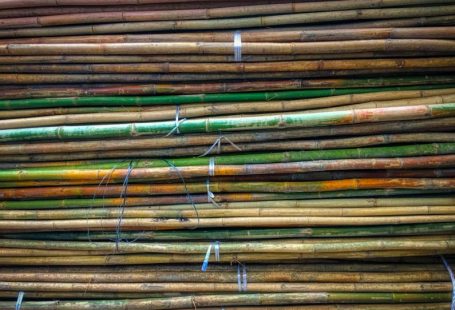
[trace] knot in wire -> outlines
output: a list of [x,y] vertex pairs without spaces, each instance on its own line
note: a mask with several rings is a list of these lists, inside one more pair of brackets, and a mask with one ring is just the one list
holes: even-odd
[[221,144],[223,139],[227,141],[230,145],[239,151],[242,151],[242,149],[238,146],[230,139],[227,136],[223,135],[220,134],[219,136],[214,142],[207,150],[207,151],[197,157],[203,157],[211,153],[214,148],[216,147],[217,149],[217,154],[220,154],[221,152]]
[[180,119],[179,120],[180,109],[179,105],[176,105],[175,122],[175,123],[174,127],[170,130],[168,134],[166,134],[166,137],[171,135],[175,132],[176,134],[180,134],[179,126],[185,121],[187,120],[186,118]]

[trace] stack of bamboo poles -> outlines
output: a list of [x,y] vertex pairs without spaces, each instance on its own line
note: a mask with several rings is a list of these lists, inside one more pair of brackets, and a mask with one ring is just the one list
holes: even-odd
[[355,0],[309,1],[97,0],[0,0],[0,309],[335,309],[451,309],[454,281],[451,256],[455,251],[455,3],[450,0]]

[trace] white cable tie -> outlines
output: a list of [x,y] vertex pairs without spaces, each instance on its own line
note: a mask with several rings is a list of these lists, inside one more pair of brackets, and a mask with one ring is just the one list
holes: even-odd
[[242,46],[241,33],[240,31],[236,31],[234,34],[234,61],[237,62],[241,62],[242,60]]

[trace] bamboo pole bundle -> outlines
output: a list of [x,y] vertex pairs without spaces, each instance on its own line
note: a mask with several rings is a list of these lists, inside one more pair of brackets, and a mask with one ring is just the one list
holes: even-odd
[[[277,131],[255,132],[240,132],[235,134],[229,133],[222,134],[234,143],[255,142],[259,142],[309,137],[332,136],[346,136],[365,135],[377,133],[398,132],[408,132],[428,130],[433,131],[449,129],[454,125],[455,118],[441,118],[439,119],[422,120],[403,122],[399,123],[395,122],[385,122],[374,124],[344,125],[315,128],[281,130]],[[102,151],[128,149],[134,148],[139,149],[148,149],[171,148],[189,146],[205,145],[209,146],[216,142],[220,135],[213,134],[207,134],[205,135],[190,135],[170,137],[162,137],[134,139],[113,140],[98,140],[58,142],[53,142],[2,144],[0,151],[2,155],[20,154],[76,152],[81,149],[88,150],[97,150]],[[60,162],[53,166],[66,165],[82,164],[83,162],[78,163],[72,162]]]
[[[256,112],[260,111],[265,112],[303,110],[310,110],[335,107],[340,106],[355,106],[362,103],[366,106],[392,104],[403,104],[412,105],[413,102],[418,104],[423,103],[446,103],[453,99],[451,96],[455,93],[455,89],[449,88],[447,89],[437,89],[426,91],[406,91],[370,93],[362,94],[339,95],[328,97],[306,99],[266,101],[256,103],[246,102],[214,103],[202,104],[196,107],[191,104],[187,104],[179,105],[179,114],[185,118],[208,115],[217,115]],[[176,106],[141,107],[96,107],[50,108],[15,110],[0,110],[0,118],[4,119],[2,125],[8,124],[8,119],[28,118],[27,123],[33,120],[32,117],[79,114],[87,114],[98,113],[92,117],[114,115],[123,115],[127,113],[143,113],[135,116],[145,120],[150,120],[152,113],[148,112],[172,113],[174,117]],[[108,122],[116,122],[115,118],[109,118]],[[14,119],[9,122],[16,122]],[[97,120],[92,118],[92,122]]]
[[[386,144],[403,143],[447,142],[454,142],[454,138],[452,133],[442,132],[436,132],[432,133],[392,134],[339,139],[321,140],[292,140],[281,142],[248,143],[248,144],[238,143],[235,147],[229,144],[221,146],[217,148],[208,149],[207,147],[177,148],[154,150],[143,150],[135,151],[125,150],[113,151],[91,152],[64,153],[40,155],[32,154],[28,155],[0,156],[0,162],[18,163],[14,167],[39,167],[38,162],[46,162],[42,165],[49,165],[49,162],[57,162],[63,160],[98,159],[147,158],[154,157],[167,158],[187,156],[215,155],[221,153],[229,153],[238,152],[240,148],[241,152],[262,151],[284,151],[303,150],[326,149],[352,147],[361,147]],[[8,169],[9,165],[3,165],[3,168]],[[111,179],[112,183],[117,180]],[[433,137],[437,134],[437,138]],[[430,168],[429,164],[426,168]]]
[[331,1],[307,3],[283,3],[248,6],[250,5],[205,9],[173,10],[152,11],[130,12],[119,11],[108,13],[107,12],[99,13],[70,14],[23,18],[12,18],[0,20],[1,28],[43,27],[48,26],[75,24],[117,22],[147,21],[180,19],[178,20],[195,19],[220,18],[245,16],[260,15],[266,15],[324,11],[335,11],[351,9],[388,7],[420,4],[439,4],[450,3],[450,1],[441,0],[437,1],[407,0],[408,1],[399,0],[383,2],[375,0],[364,1],[360,3],[351,0],[335,2]]
[[[227,93],[217,94],[166,96],[133,96],[111,97],[92,97],[88,96],[64,98],[47,98],[4,100],[0,101],[0,106],[1,110],[59,107],[69,107],[76,106],[81,107],[88,106],[101,105],[106,108],[110,106],[116,107],[121,106],[126,106],[131,107],[138,106],[159,105],[204,103],[243,102],[241,101],[267,102],[281,100],[306,99],[311,98],[324,97],[326,101],[331,96],[351,95],[352,99],[359,97],[364,98],[360,100],[377,100],[384,97],[390,99],[405,98],[404,94],[400,91],[416,91],[413,96],[429,96],[434,93],[428,90],[433,90],[438,93],[438,89],[453,88],[454,84],[444,85],[429,85],[390,87],[365,88],[329,89],[315,89],[291,91],[251,93],[239,93],[231,94]],[[381,92],[379,98],[375,97],[375,92]]]
[[[242,154],[220,155],[214,158],[215,164],[228,165],[254,164],[276,163],[318,160],[343,159],[380,158],[421,156],[453,154],[454,143],[434,143],[430,144],[402,145],[378,147],[323,150],[284,152],[269,152],[249,154]],[[131,163],[131,168],[147,168],[191,166],[206,166],[210,165],[210,158],[201,157],[177,158],[165,161],[161,159],[151,159],[131,161],[99,161],[77,162],[69,162],[65,165],[58,164],[52,165],[58,169],[62,166],[71,167],[77,169],[124,169],[128,168]],[[35,169],[31,167],[30,171],[40,171],[45,174],[47,170],[56,169],[51,166],[42,166]],[[11,173],[6,170],[6,174]]]
[[450,309],[453,283],[451,273],[455,251],[455,109],[454,70],[455,6],[448,0],[291,1],[287,0],[208,1],[118,0],[85,1],[0,0],[0,309],[6,309],[238,309]]
[[302,24],[359,20],[386,19],[441,16],[454,14],[454,6],[450,5],[450,1],[439,1],[449,3],[449,5],[394,8],[352,9],[338,10],[336,14],[332,11],[287,14],[275,15],[265,15],[249,17],[210,19],[181,20],[157,21],[134,22],[93,25],[88,25],[36,28],[24,28],[9,30],[0,30],[0,37],[6,38],[11,37],[44,36],[67,35],[73,35],[101,33],[117,33],[149,31],[190,30],[219,29],[226,29],[247,28]]
[[168,134],[177,128],[182,133],[191,133],[221,131],[234,131],[251,130],[251,128],[271,129],[275,128],[314,127],[361,123],[375,123],[375,122],[449,117],[455,115],[455,105],[451,103],[445,104],[423,105],[414,106],[367,109],[313,113],[302,113],[290,115],[274,115],[258,117],[252,116],[232,119],[226,118],[200,119],[188,120],[181,122],[175,122],[137,123],[101,126],[102,125],[43,127],[27,129],[6,129],[0,131],[0,141],[4,142],[21,140],[60,139],[80,139],[86,137],[86,132],[90,132],[90,136],[96,138],[123,137],[146,135]]
[[[454,89],[441,89],[430,93],[435,94],[439,93],[443,95],[407,99],[372,101],[358,103],[376,98],[380,99],[393,97],[393,94],[386,94],[381,98],[380,93],[376,96],[355,96],[349,95],[335,96],[329,99],[323,98],[300,100],[268,102],[264,106],[256,107],[257,103],[244,102],[240,103],[193,105],[178,105],[179,116],[186,119],[206,116],[229,115],[236,115],[242,113],[304,111],[308,109],[309,113],[365,108],[373,108],[394,107],[410,105],[450,103],[455,101]],[[90,124],[103,123],[127,122],[136,120],[147,121],[167,120],[175,118],[177,106],[158,106],[160,107],[140,108],[138,112],[123,108],[112,108],[113,112],[103,112],[96,108],[80,109],[71,108],[67,109],[47,109],[16,111],[0,111],[0,118],[8,116],[28,114],[64,114],[62,115],[53,115],[42,117],[34,117],[7,119],[0,124],[0,129],[5,129],[27,127],[41,127],[45,126],[79,124],[90,122]],[[96,110],[95,114],[82,112]],[[71,112],[81,112],[77,114],[67,114],[66,111]]]

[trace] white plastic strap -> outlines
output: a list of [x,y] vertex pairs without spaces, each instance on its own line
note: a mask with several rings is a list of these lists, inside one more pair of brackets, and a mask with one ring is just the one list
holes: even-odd
[[220,260],[220,242],[218,241],[214,241],[216,242],[210,243],[210,244],[205,255],[203,263],[201,269],[204,273],[207,270],[209,262],[211,251],[212,247],[214,247],[215,257],[215,259],[218,263]]
[[243,269],[242,267],[243,283],[242,287],[243,291],[247,291],[247,276],[246,265],[242,265]]
[[246,266],[243,264],[239,263],[237,267],[237,276],[238,288],[239,292],[243,292],[247,291],[247,277]]
[[215,256],[216,262],[219,262],[220,260],[220,243],[219,241],[215,241],[214,244]]
[[243,61],[242,60],[242,46],[241,33],[240,31],[236,31],[234,34],[234,61],[239,62]]
[[215,159],[214,157],[210,157],[209,162],[208,172],[209,176],[215,176]]
[[442,258],[443,263],[447,270],[449,274],[452,284],[452,297],[451,306],[451,310],[455,310],[455,276],[449,264],[445,258],[445,257],[441,255],[441,260]]
[[242,281],[240,269],[240,264],[238,264],[237,267],[237,277],[238,289],[240,293],[242,290]]
[[204,273],[207,269],[208,265],[211,251],[212,245],[211,243],[208,248],[205,256],[204,259],[201,269]]
[[16,301],[15,310],[20,310],[22,305],[22,303],[25,293],[22,291],[21,290],[18,294],[17,300]]
[[219,206],[215,200],[215,195],[210,189],[210,183],[209,179],[206,180],[207,196],[207,200],[210,204],[211,203],[217,207],[219,207]]

